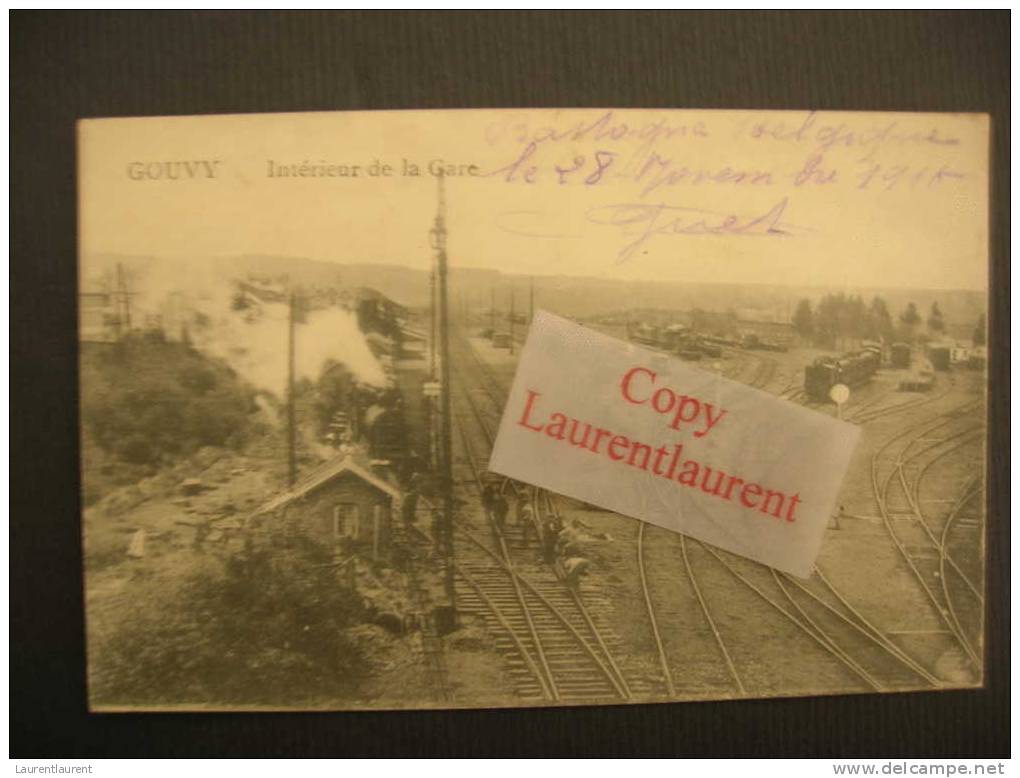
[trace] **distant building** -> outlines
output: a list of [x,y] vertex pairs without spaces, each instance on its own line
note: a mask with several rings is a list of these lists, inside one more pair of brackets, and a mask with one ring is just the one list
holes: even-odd
[[740,320],[758,322],[779,322],[784,323],[789,321],[791,317],[788,311],[778,311],[774,309],[764,308],[756,308],[744,307],[736,309],[736,317]]
[[132,294],[129,289],[122,266],[118,264],[114,278],[107,277],[101,281],[90,282],[90,288],[82,288],[79,292],[79,339],[83,342],[95,342],[108,343],[115,342],[132,329],[131,302]]
[[353,553],[378,562],[390,556],[393,518],[397,515],[401,500],[401,492],[385,472],[374,472],[371,466],[358,464],[352,455],[345,454],[327,462],[300,481],[291,489],[275,497],[256,511],[252,517],[274,516],[314,542],[342,553]]
[[968,362],[972,355],[972,348],[958,343],[950,345],[950,358],[952,363],[957,363]]
[[763,339],[792,339],[795,333],[794,327],[790,321],[737,319],[737,328],[742,333],[752,333]]
[[691,327],[700,333],[723,337],[737,335],[738,323],[736,314],[731,311],[724,312],[700,310],[694,310],[691,314]]

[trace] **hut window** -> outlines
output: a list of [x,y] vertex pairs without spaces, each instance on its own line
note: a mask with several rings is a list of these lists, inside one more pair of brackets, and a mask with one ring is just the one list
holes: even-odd
[[334,506],[333,513],[333,536],[338,539],[344,537],[356,539],[359,534],[359,512],[358,505],[353,503],[341,503]]

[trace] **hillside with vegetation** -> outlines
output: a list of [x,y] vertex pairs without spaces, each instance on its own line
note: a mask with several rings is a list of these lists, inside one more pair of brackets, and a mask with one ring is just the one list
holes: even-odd
[[81,354],[81,384],[84,388],[81,410],[84,492],[86,506],[116,487],[135,482],[205,447],[239,447],[244,441],[256,409],[256,390],[241,379],[227,363],[199,352],[186,342],[170,342],[157,332],[137,332],[109,344],[86,344]]

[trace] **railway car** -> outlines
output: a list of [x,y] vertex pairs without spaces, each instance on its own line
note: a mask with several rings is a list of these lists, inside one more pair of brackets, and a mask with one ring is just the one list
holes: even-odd
[[888,350],[884,341],[874,340],[865,340],[861,342],[861,350],[871,351],[877,354],[881,366],[889,361],[889,355]]
[[492,335],[492,345],[496,348],[509,348],[511,344],[509,332],[497,332]]
[[707,357],[717,358],[722,356],[722,350],[720,346],[710,342],[705,339],[699,339],[697,345],[698,349]]
[[659,345],[663,348],[671,351],[680,347],[691,338],[687,326],[675,324],[666,327],[662,330],[659,339]]
[[984,369],[987,364],[987,351],[985,347],[974,347],[970,352],[967,362],[967,366],[971,369]]
[[780,340],[762,339],[759,344],[759,348],[766,351],[784,353],[789,350],[789,346],[787,342]]
[[742,336],[741,343],[742,347],[749,350],[754,350],[762,347],[762,341],[756,333],[747,333]]
[[948,346],[942,345],[930,345],[926,351],[926,355],[931,362],[934,370],[941,371],[946,371],[950,369],[951,357],[951,350]]
[[698,357],[685,357],[686,358],[699,358],[703,356],[715,358],[722,356],[722,348],[716,344],[708,342],[705,338],[690,333],[676,344],[675,351],[679,356],[684,357],[684,353],[697,353]]
[[894,368],[909,368],[911,363],[911,349],[908,343],[894,343],[891,347],[891,363]]
[[875,370],[879,369],[883,362],[883,349],[881,345],[876,343],[866,343],[862,345],[861,353],[869,354],[873,357],[875,368]]
[[642,324],[635,328],[631,336],[634,341],[650,347],[656,348],[660,346],[661,333],[660,328],[654,325]]
[[724,337],[712,335],[703,335],[701,337],[704,342],[719,346],[720,347],[740,347],[740,342]]
[[901,381],[899,387],[901,391],[926,392],[931,390],[935,382],[935,378],[934,373],[930,366],[926,364],[917,371],[910,374],[908,377]]
[[820,357],[805,368],[805,381],[804,386],[806,394],[814,400],[828,401],[831,386],[841,383],[851,387],[869,381],[880,366],[881,356],[871,349],[836,357]]
[[[700,347],[700,338],[694,333],[686,329],[682,330],[675,328],[667,328],[663,333],[662,350],[685,359],[699,359],[704,353]],[[696,351],[698,356],[692,356]]]

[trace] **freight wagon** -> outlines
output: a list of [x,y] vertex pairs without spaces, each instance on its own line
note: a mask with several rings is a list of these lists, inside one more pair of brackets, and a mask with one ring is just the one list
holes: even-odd
[[911,363],[911,349],[909,345],[905,343],[894,343],[891,347],[891,363],[894,368],[909,368]]
[[926,354],[934,369],[938,371],[946,371],[950,369],[951,355],[951,350],[949,346],[943,345],[929,345],[926,351]]
[[881,349],[869,348],[864,350],[839,357],[820,357],[805,368],[805,392],[811,398],[820,401],[828,401],[831,388],[838,383],[853,386],[868,382],[881,365]]

